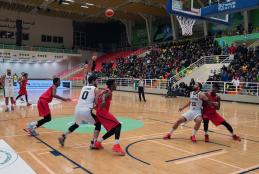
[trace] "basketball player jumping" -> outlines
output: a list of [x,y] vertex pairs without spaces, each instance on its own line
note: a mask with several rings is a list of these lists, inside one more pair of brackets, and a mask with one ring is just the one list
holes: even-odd
[[16,98],[16,101],[21,97],[24,95],[25,95],[25,99],[26,99],[27,106],[28,106],[32,105],[28,102],[28,95],[27,91],[26,87],[27,89],[28,79],[28,75],[29,74],[25,73],[21,76],[23,77],[19,80],[20,87],[19,94]]
[[201,92],[202,84],[200,83],[196,83],[194,87],[194,91],[190,93],[190,100],[186,105],[179,109],[180,112],[189,106],[190,106],[190,109],[182,115],[182,117],[174,124],[169,133],[168,133],[162,138],[167,139],[171,139],[171,134],[177,129],[179,125],[187,121],[191,121],[194,120],[195,122],[194,128],[192,132],[191,140],[192,142],[196,142],[196,138],[195,136],[199,128],[202,121],[202,105],[203,101],[208,101],[208,97],[203,93]]
[[205,94],[212,103],[204,102],[203,105],[203,118],[205,137],[205,142],[209,142],[209,137],[208,133],[209,121],[211,121],[215,126],[224,125],[229,132],[231,133],[233,140],[240,141],[241,141],[241,138],[235,134],[234,133],[232,126],[227,122],[225,120],[221,115],[215,111],[220,109],[220,97],[216,95],[219,89],[219,87],[217,84],[213,84],[213,87],[211,91]]
[[9,99],[10,97],[11,103],[11,110],[14,110],[15,101],[14,100],[14,82],[12,74],[11,69],[7,69],[7,70],[6,74],[1,77],[1,83],[3,84],[4,88],[4,94],[6,107],[5,112],[8,112]]
[[37,104],[38,109],[40,118],[41,117],[43,117],[44,118],[38,121],[32,122],[27,125],[27,130],[32,136],[36,136],[39,134],[36,132],[36,128],[37,128],[50,121],[51,121],[51,114],[49,106],[49,104],[52,100],[54,98],[61,99],[59,100],[66,101],[70,101],[70,99],[68,98],[64,98],[60,96],[59,97],[56,93],[57,88],[60,86],[60,79],[56,77],[53,80],[53,85],[46,90],[40,97]]
[[93,139],[91,142],[90,148],[94,148],[94,144],[96,141],[100,132],[101,128],[101,123],[97,121],[96,117],[97,116],[92,113],[92,109],[94,108],[95,103],[95,99],[98,93],[98,89],[94,86],[97,86],[97,78],[94,74],[88,78],[88,85],[84,86],[81,91],[78,102],[76,106],[75,113],[75,118],[76,120],[74,124],[69,127],[67,131],[58,138],[59,142],[61,146],[64,146],[65,140],[67,137],[67,135],[71,133],[78,128],[81,123],[85,122],[90,124],[95,125],[95,130],[93,135]]
[[108,132],[101,138],[97,138],[99,139],[95,142],[95,148],[98,149],[103,149],[102,142],[103,141],[115,134],[115,144],[112,149],[113,151],[114,152],[120,155],[125,155],[124,151],[121,147],[119,143],[119,141],[121,130],[121,125],[120,123],[109,111],[112,98],[112,92],[117,89],[116,88],[115,80],[109,79],[106,83],[107,87],[102,91],[100,93],[98,96],[97,101],[97,107],[96,112],[97,114],[97,118],[104,127]]
[[84,78],[84,84],[86,84],[87,86],[88,81],[88,79],[87,81],[88,77],[90,77],[95,69],[96,65],[96,62],[95,61],[97,57],[96,56],[92,56],[92,57],[89,61],[89,62],[87,61],[86,60],[83,68],[84,74],[83,80]]

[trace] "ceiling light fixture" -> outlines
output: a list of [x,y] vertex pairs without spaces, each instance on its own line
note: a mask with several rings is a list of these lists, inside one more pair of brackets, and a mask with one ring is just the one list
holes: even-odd
[[85,5],[81,5],[82,8],[89,8],[89,7]]
[[71,3],[66,2],[62,2],[63,5],[69,5]]
[[95,4],[89,3],[85,3],[86,5],[93,6]]

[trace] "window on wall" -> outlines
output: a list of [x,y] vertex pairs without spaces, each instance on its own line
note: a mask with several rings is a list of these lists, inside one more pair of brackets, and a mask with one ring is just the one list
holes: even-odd
[[86,33],[85,32],[75,31],[74,34],[74,45],[78,47],[86,47]]
[[47,42],[52,42],[52,37],[50,36],[46,36],[47,38]]
[[63,43],[63,37],[58,37],[58,43]]
[[41,41],[44,42],[48,41],[47,40],[46,35],[42,35]]
[[15,33],[11,31],[0,31],[0,38],[13,39],[15,39]]
[[58,37],[57,36],[53,36],[53,43],[58,43]]
[[26,40],[28,41],[29,39],[29,33],[23,33],[23,40],[27,41]]
[[56,36],[42,35],[42,42],[47,42],[58,43],[60,43],[58,44],[63,43],[63,37]]

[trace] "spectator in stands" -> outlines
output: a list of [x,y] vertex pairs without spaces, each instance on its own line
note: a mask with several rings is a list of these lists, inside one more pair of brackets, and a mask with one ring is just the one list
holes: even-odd
[[14,85],[15,86],[17,86],[18,79],[18,75],[16,73],[13,75]]
[[228,55],[229,51],[229,48],[227,43],[223,48],[223,55]]
[[237,30],[237,34],[240,35],[242,35],[244,32],[244,28],[242,24],[239,24],[236,29]]
[[194,78],[192,78],[189,85],[189,89],[191,92],[194,88],[195,83]]
[[240,82],[237,76],[235,76],[235,78],[231,81],[232,85],[233,83],[234,89],[238,89],[238,88],[240,84]]
[[[189,66],[192,63],[196,62],[201,56],[205,56],[213,54],[221,54],[221,49],[211,36],[205,38],[185,41],[181,41],[175,42],[171,44],[165,44],[151,48],[150,52],[142,57],[137,57],[136,55],[132,55],[127,58],[123,58],[123,60],[117,60],[113,76],[120,77],[128,77],[132,76],[136,78],[141,74],[146,78],[150,79],[155,78],[155,79],[162,78],[169,78],[175,74],[179,73],[179,70],[183,70],[180,73],[183,78],[188,71],[184,68]],[[108,71],[106,66],[103,66],[101,73],[105,76],[109,75],[110,69]]]
[[235,44],[231,44],[231,47],[229,47],[229,52],[228,50],[229,54],[235,55],[234,54],[236,53],[237,49],[234,45]]
[[249,23],[248,28],[248,34],[251,34],[253,31],[253,27],[252,23]]

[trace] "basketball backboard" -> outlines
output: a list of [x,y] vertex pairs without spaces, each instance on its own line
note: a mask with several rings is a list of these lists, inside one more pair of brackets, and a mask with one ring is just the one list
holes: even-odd
[[[215,15],[207,17],[203,16],[202,17],[200,12],[202,7],[204,7],[214,3],[218,3],[218,0],[168,0],[167,4],[167,8],[168,12],[173,14],[190,18],[193,18],[199,20],[205,20],[214,23],[225,24],[229,24],[229,14]],[[220,0],[220,1],[224,1],[224,0]],[[225,1],[229,1],[227,0],[225,0]]]

